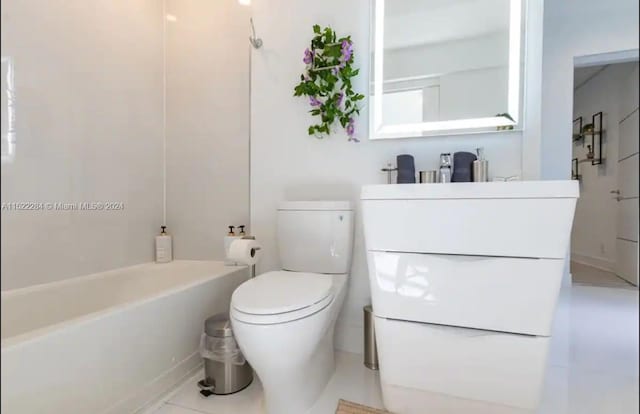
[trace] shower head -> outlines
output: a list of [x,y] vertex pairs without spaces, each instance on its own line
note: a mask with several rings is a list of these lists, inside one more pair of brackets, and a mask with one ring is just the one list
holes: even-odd
[[251,44],[255,49],[259,49],[263,44],[263,43],[262,39],[256,37],[254,24],[252,18],[250,18],[250,21],[252,34],[249,38],[249,40]]

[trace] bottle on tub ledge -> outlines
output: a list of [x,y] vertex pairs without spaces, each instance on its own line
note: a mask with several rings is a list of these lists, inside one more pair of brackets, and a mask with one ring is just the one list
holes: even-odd
[[170,235],[166,232],[166,226],[161,226],[161,233],[156,236],[155,243],[155,255],[156,263],[167,263],[172,261],[172,239]]

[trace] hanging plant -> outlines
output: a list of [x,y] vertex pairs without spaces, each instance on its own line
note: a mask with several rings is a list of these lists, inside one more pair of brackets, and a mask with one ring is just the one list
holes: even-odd
[[364,99],[364,95],[353,92],[352,79],[359,74],[359,70],[352,67],[354,61],[353,44],[350,36],[344,37],[338,39],[334,31],[328,27],[321,29],[319,25],[313,25],[314,35],[310,47],[305,50],[303,60],[306,65],[305,71],[301,76],[301,81],[295,88],[294,96],[308,96],[311,107],[310,113],[320,118],[320,123],[308,127],[308,134],[321,138],[330,134],[332,127],[336,121],[345,129],[350,141],[359,142],[355,135],[355,118],[361,112],[357,102]]

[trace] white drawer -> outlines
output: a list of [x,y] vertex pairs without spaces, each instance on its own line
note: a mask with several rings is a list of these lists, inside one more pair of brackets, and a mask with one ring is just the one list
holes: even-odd
[[479,329],[535,335],[549,336],[564,269],[564,259],[537,259],[379,252],[368,252],[368,262],[374,314],[381,317]]
[[[375,324],[382,391],[386,408],[393,412],[426,413],[425,407],[430,407],[434,413],[494,413],[534,412],[539,402],[544,377],[550,338],[501,333],[391,320],[375,317]],[[414,404],[415,410],[406,409],[406,404]]]

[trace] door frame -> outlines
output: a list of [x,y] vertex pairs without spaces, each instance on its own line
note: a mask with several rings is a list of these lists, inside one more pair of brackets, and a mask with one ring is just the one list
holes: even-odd
[[[576,68],[594,66],[607,65],[621,63],[635,62],[640,60],[640,49],[627,49],[629,50],[624,50],[585,55],[578,55],[573,57],[572,80],[575,86],[575,81],[574,77]],[[571,247],[569,246],[567,265],[566,264],[569,275],[569,285],[572,285],[573,281],[573,276],[570,271],[571,251]],[[573,152],[571,152],[569,157],[566,161],[568,166],[568,170],[572,172],[572,162]],[[573,100],[573,93],[571,97],[572,107],[571,118],[565,121],[570,124],[573,120],[573,108],[575,108],[575,103]]]

